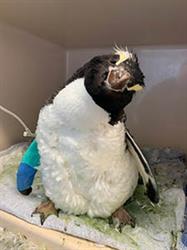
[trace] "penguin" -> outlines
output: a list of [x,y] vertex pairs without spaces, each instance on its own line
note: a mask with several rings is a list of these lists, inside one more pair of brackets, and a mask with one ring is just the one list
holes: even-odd
[[[87,214],[90,217],[108,218],[112,216],[115,221],[117,218],[120,225],[128,224],[135,225],[135,221],[125,210],[123,206],[126,202],[133,194],[137,186],[139,175],[141,176],[149,199],[154,203],[159,203],[159,197],[157,184],[149,166],[144,156],[125,126],[125,114],[124,109],[131,101],[136,92],[144,87],[144,76],[140,68],[137,55],[125,49],[121,49],[117,48],[114,53],[108,55],[96,56],[75,72],[67,82],[66,86],[53,96],[49,103],[42,108],[39,115],[36,132],[36,139],[40,156],[40,168],[42,180],[46,195],[54,205],[55,209],[59,209],[68,214],[79,215]],[[42,211],[41,206],[33,213]]]

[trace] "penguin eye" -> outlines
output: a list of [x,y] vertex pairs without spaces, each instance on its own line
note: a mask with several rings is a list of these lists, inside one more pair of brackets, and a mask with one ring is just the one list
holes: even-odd
[[112,65],[115,65],[117,61],[116,59],[111,59],[110,62]]

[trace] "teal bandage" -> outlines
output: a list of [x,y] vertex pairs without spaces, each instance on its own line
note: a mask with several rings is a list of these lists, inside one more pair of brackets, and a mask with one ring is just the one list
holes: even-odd
[[36,169],[38,169],[38,167],[40,164],[40,157],[38,149],[36,140],[33,140],[33,141],[28,148],[24,154],[23,157],[21,161],[22,162]]

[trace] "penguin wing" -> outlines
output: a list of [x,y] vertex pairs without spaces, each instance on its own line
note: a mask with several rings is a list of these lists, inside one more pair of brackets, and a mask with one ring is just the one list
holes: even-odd
[[128,131],[126,129],[126,141],[128,148],[129,151],[137,162],[137,167],[140,174],[143,180],[144,185],[146,189],[146,193],[149,198],[152,202],[157,203],[159,202],[159,196],[157,184],[150,167],[148,163],[140,149]]

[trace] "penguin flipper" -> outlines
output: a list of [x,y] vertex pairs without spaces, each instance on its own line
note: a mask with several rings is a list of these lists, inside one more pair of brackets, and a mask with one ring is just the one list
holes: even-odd
[[154,203],[158,203],[159,201],[159,196],[157,184],[150,167],[148,163],[140,149],[128,131],[126,131],[126,141],[128,148],[129,152],[130,152],[137,162],[137,167],[140,174],[142,178],[144,185],[146,189],[146,193],[150,200]]

